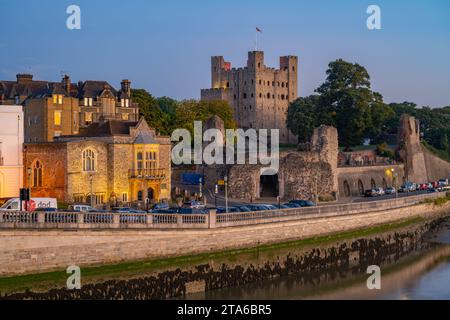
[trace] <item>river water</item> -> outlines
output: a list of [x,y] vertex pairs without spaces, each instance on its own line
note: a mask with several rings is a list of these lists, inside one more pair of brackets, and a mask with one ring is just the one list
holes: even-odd
[[433,247],[412,253],[391,264],[381,266],[381,289],[368,290],[366,282],[370,275],[365,273],[355,274],[347,274],[333,278],[325,277],[313,283],[306,284],[302,281],[297,281],[295,276],[280,278],[261,283],[223,289],[189,295],[187,299],[304,299],[392,299],[396,300],[419,299],[450,299],[450,222],[447,221],[439,232],[426,241],[431,243]]

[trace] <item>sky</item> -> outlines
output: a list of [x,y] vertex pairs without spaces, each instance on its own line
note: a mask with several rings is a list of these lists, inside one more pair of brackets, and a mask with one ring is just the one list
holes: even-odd
[[[167,96],[177,99],[199,98],[201,88],[210,88],[210,56],[221,55],[235,67],[246,65],[247,52],[255,49],[255,27],[261,28],[257,49],[265,51],[266,66],[279,67],[279,56],[294,55],[299,56],[299,95],[304,96],[310,95],[325,80],[328,63],[339,58],[364,65],[371,76],[372,88],[382,94],[387,102],[411,101],[421,106],[450,106],[450,1],[446,0],[270,0],[126,0],[0,0],[0,80],[14,80],[17,73],[33,73],[34,79],[60,81],[62,72],[69,74],[73,82],[81,80],[106,80],[117,88],[125,77],[131,80],[133,88],[144,88],[156,96]],[[66,27],[67,7],[74,4],[81,8],[81,30],[70,30]],[[381,30],[369,30],[366,25],[368,6],[375,4],[381,8]]]

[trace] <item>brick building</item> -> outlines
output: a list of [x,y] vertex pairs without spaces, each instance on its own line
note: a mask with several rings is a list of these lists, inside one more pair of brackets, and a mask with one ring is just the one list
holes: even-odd
[[79,134],[72,136],[62,136],[57,138],[52,142],[25,143],[24,160],[25,168],[31,168],[31,173],[26,175],[25,184],[31,187],[31,193],[33,197],[56,197],[60,201],[72,203],[91,203],[91,196],[96,205],[130,205],[145,206],[147,199],[152,202],[170,198],[171,182],[170,138],[158,135],[143,118],[138,122],[111,120],[100,123],[94,123],[85,128],[80,129]]
[[43,142],[52,141],[57,136],[78,134],[80,129],[90,124],[108,120],[137,121],[139,116],[139,106],[131,101],[131,84],[129,80],[123,80],[119,92],[106,81],[81,81],[75,84],[71,83],[70,77],[66,74],[60,82],[37,81],[33,80],[33,76],[28,74],[18,74],[16,81],[0,81],[0,105],[20,104],[24,106],[25,142]]
[[233,108],[235,120],[240,128],[271,129],[280,129],[280,143],[296,143],[297,139],[286,127],[287,110],[290,102],[298,98],[298,83],[297,74],[298,62],[296,56],[288,56],[280,57],[280,65],[279,69],[267,67],[264,63],[264,52],[260,51],[248,52],[247,66],[243,68],[232,68],[230,62],[225,61],[222,56],[215,56],[211,58],[211,88],[201,90],[201,100],[226,100]]

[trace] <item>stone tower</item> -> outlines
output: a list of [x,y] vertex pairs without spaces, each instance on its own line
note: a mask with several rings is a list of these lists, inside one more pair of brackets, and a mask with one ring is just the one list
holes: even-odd
[[211,58],[211,88],[201,90],[201,100],[226,100],[233,108],[235,120],[240,128],[271,129],[280,129],[280,143],[297,143],[297,139],[286,127],[287,110],[290,102],[298,98],[298,79],[297,75],[298,61],[297,56],[288,56],[280,57],[280,64],[279,69],[267,67],[264,63],[264,51],[253,51],[248,53],[247,66],[242,68],[232,68],[230,62],[225,61],[222,56],[215,56]]
[[405,165],[405,179],[412,182],[421,183],[428,180],[425,158],[420,140],[420,122],[413,117],[405,114],[401,116],[398,132],[398,153]]

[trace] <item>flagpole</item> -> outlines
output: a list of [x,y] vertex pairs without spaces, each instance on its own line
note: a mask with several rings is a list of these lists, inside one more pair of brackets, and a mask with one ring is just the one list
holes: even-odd
[[259,31],[255,30],[255,51],[258,51],[258,32]]

